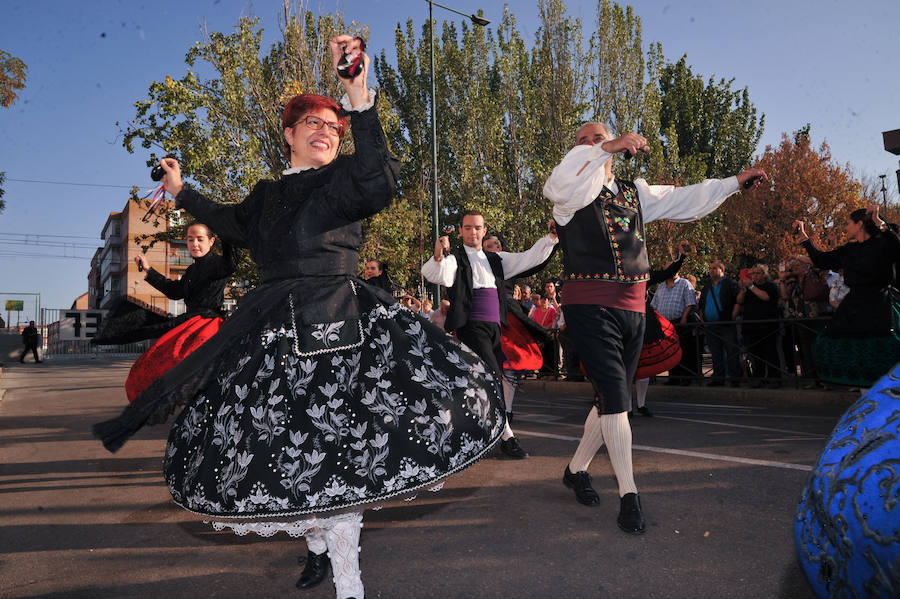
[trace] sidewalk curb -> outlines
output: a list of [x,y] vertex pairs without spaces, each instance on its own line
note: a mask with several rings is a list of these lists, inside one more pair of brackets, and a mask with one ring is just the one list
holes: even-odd
[[[860,397],[860,393],[840,389],[828,390],[809,390],[789,388],[771,389],[759,389],[720,387],[714,388],[695,386],[683,387],[679,386],[671,387],[655,383],[648,388],[648,400],[656,402],[689,402],[809,407],[814,406],[826,406],[849,407]],[[589,397],[593,395],[592,385],[588,382],[574,382],[530,379],[522,382],[521,389],[525,392],[532,392],[577,394]]]

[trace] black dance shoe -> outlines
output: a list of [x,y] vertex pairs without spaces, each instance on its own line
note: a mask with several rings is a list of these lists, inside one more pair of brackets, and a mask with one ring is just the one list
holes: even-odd
[[506,440],[501,440],[500,445],[501,451],[507,456],[513,459],[524,459],[527,455],[525,451],[521,447],[515,437],[511,437]]
[[314,587],[321,583],[325,578],[329,570],[330,561],[327,552],[320,554],[316,554],[309,550],[305,560],[305,566],[295,586],[300,589],[309,589]]
[[567,464],[564,475],[563,481],[566,486],[573,489],[578,502],[588,506],[593,506],[600,503],[600,499],[598,493],[591,487],[591,478],[586,471],[580,471],[573,474]]
[[648,407],[644,406],[637,408],[637,412],[643,416],[646,417],[653,417],[653,413],[650,411]]
[[639,497],[636,493],[628,493],[620,499],[620,512],[617,521],[619,528],[625,532],[632,534],[642,534],[646,528]]

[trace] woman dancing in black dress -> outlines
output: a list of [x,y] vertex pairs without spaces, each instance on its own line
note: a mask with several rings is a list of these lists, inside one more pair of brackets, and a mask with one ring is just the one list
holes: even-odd
[[167,318],[124,299],[113,308],[104,320],[100,334],[92,339],[93,344],[122,344],[148,339],[158,340],[137,359],[130,369],[125,385],[127,400],[131,402],[154,381],[212,337],[222,325],[225,314],[222,308],[224,300],[224,288],[235,267],[235,254],[230,245],[224,243],[222,256],[211,250],[216,239],[206,224],[192,221],[185,229],[185,240],[193,260],[179,280],[169,279],[153,269],[143,255],[136,256],[135,261],[146,274],[146,281],[169,298],[184,300],[186,311],[178,316]]
[[843,270],[844,281],[851,290],[835,311],[834,316],[814,342],[813,351],[817,375],[820,379],[841,384],[869,387],[892,368],[900,359],[900,341],[897,337],[893,299],[897,292],[894,287],[895,269],[900,259],[900,239],[894,229],[879,218],[877,204],[869,204],[867,208],[856,210],[850,213],[844,228],[849,242],[830,251],[824,252],[817,249],[807,235],[805,223],[795,220],[793,227],[815,266],[820,269]]
[[[291,166],[278,181],[262,180],[240,205],[220,205],[183,186],[178,163],[165,158],[166,186],[181,206],[208,224],[228,243],[248,247],[260,270],[262,285],[249,293],[211,341],[149,387],[119,418],[97,425],[95,432],[112,451],[144,423],[161,421],[178,404],[187,404],[172,427],[164,462],[166,480],[175,502],[211,521],[216,528],[269,535],[279,531],[306,536],[309,556],[298,586],[305,589],[324,580],[330,556],[338,599],[364,596],[357,558],[363,507],[432,487],[486,455],[499,439],[504,425],[504,406],[499,383],[474,354],[438,328],[356,277],[362,219],[385,208],[392,199],[398,163],[389,153],[374,105],[374,93],[365,87],[369,58],[363,55],[363,71],[353,80],[342,79],[346,93],[341,105],[350,114],[355,154],[336,156],[346,120],[339,106],[327,98],[306,94],[294,98],[283,111],[282,122]],[[361,53],[356,40],[341,35],[330,41],[335,68],[345,46],[353,54]]]

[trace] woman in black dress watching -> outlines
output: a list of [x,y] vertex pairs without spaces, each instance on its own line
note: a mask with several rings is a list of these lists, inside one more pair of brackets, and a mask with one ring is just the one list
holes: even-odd
[[[504,427],[504,406],[499,383],[481,361],[460,343],[356,276],[362,219],[383,209],[391,202],[398,164],[389,152],[366,79],[369,60],[363,53],[363,70],[354,80],[342,79],[346,92],[341,107],[329,99],[309,94],[294,97],[283,110],[282,121],[290,165],[279,180],[261,180],[242,203],[221,205],[182,185],[179,164],[164,158],[165,184],[180,206],[210,225],[226,242],[248,248],[260,271],[262,284],[247,295],[211,341],[153,384],[117,419],[96,425],[95,432],[113,452],[141,425],[162,421],[179,404],[187,404],[174,422],[165,455],[164,472],[174,502],[212,522],[214,527],[267,536],[279,531],[307,538],[308,556],[297,587],[309,588],[323,581],[331,564],[338,599],[364,596],[357,556],[363,509],[392,497],[408,496],[422,488],[436,488],[446,476],[461,471],[491,451]],[[345,51],[360,56],[359,41],[340,35],[330,41],[334,68]],[[337,156],[346,123],[345,111],[350,114],[355,154]]]

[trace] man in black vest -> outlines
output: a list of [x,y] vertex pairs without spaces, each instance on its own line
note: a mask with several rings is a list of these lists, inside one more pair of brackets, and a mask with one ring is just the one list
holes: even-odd
[[634,535],[645,531],[645,523],[633,475],[631,429],[626,414],[631,402],[631,387],[643,343],[646,282],[650,275],[644,235],[644,224],[661,218],[686,223],[707,215],[744,184],[754,184],[767,176],[757,168],[723,180],[709,179],[697,185],[682,187],[648,185],[645,180],[619,181],[612,178],[611,155],[622,151],[634,155],[648,151],[647,140],[633,132],[614,139],[606,125],[590,122],[577,130],[576,145],[553,171],[544,188],[544,195],[554,203],[553,214],[563,252],[563,310],[570,338],[594,387],[596,408],[589,412],[580,444],[564,472],[563,483],[574,490],[578,502],[595,506],[600,500],[586,472],[591,460],[604,441],[618,482],[620,499],[619,528]]
[[[557,235],[551,234],[541,239],[525,253],[483,252],[482,241],[487,231],[483,216],[478,210],[471,210],[464,213],[459,232],[464,245],[450,253],[449,237],[443,236],[436,241],[433,256],[422,267],[421,272],[428,281],[448,287],[450,304],[445,323],[445,331],[456,333],[458,339],[483,360],[500,381],[504,359],[501,348],[501,323],[506,323],[506,303],[501,295],[505,280],[540,264],[548,258],[557,242]],[[507,421],[501,440],[501,450],[510,457],[520,459],[526,457]]]

